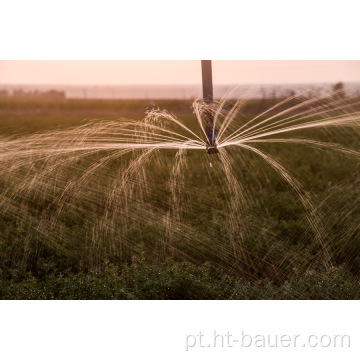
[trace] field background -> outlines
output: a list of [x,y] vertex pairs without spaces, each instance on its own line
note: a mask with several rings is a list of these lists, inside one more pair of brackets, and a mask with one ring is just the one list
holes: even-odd
[[[360,298],[360,234],[359,161],[333,152],[310,149],[297,145],[272,144],[263,147],[269,152],[276,155],[295,177],[301,180],[314,199],[314,203],[322,214],[332,259],[332,266],[325,269],[317,259],[318,251],[313,244],[313,234],[305,220],[305,212],[299,200],[272,170],[266,167],[254,156],[247,169],[238,168],[244,187],[258,198],[249,212],[247,221],[249,230],[242,244],[247,258],[239,262],[236,257],[216,256],[228,239],[221,226],[224,220],[227,198],[219,192],[206,198],[209,204],[217,198],[216,208],[220,213],[212,220],[212,228],[205,231],[211,241],[201,247],[179,247],[175,253],[164,250],[159,255],[159,233],[144,222],[133,229],[128,251],[124,251],[121,257],[111,255],[100,247],[98,257],[90,257],[81,225],[81,217],[74,214],[64,214],[63,222],[72,245],[72,252],[63,252],[46,244],[46,238],[40,239],[38,234],[31,234],[34,239],[24,255],[24,245],[31,231],[23,224],[5,213],[0,213],[1,240],[0,249],[0,297],[5,298],[30,299],[46,298],[83,299],[99,299],[117,298],[130,299],[276,299],[331,299]],[[191,107],[192,102],[186,100],[120,100],[0,98],[0,135],[5,136],[19,136],[46,130],[78,126],[92,120],[142,119],[146,111],[155,106],[173,113],[189,126],[195,122]],[[203,191],[205,197],[209,183],[201,166],[196,166],[197,160],[208,161],[207,154],[190,155],[191,170],[187,176],[187,195],[196,197],[197,191]],[[201,232],[208,224],[206,205],[198,204],[185,215],[186,221]],[[274,104],[275,100],[258,99],[251,101],[244,111],[246,116],[255,115]],[[326,135],[326,139],[359,150],[358,138],[332,132]],[[155,183],[161,184],[168,169],[156,161],[151,169]],[[252,231],[251,223],[272,231]],[[162,194],[163,188],[153,186],[153,194]],[[164,156],[170,163],[174,152],[169,151]],[[104,241],[115,241],[111,238],[98,241],[106,248]]]

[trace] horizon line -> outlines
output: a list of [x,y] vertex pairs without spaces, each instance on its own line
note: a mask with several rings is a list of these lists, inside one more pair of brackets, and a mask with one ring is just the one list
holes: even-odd
[[[105,86],[109,87],[118,86],[162,86],[177,86],[181,87],[188,86],[202,86],[201,82],[197,83],[193,83],[181,84],[176,83],[164,84],[148,83],[130,84],[86,84],[80,83],[76,84],[60,83],[1,83],[0,81],[0,86],[77,86],[91,86],[95,87],[100,86]],[[345,84],[360,84],[360,81],[344,81],[340,79],[336,81],[327,81],[319,82],[321,81],[307,82],[278,82],[280,83],[272,82],[268,82],[260,83],[256,82],[252,83],[220,83],[215,85],[214,88],[217,86],[231,86],[235,87],[240,86],[250,86],[255,85],[259,86],[274,85],[292,85],[325,84],[332,84],[336,83],[341,82]]]

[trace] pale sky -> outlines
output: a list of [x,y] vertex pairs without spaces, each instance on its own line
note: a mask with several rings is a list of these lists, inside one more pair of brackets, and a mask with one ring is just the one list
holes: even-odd
[[[170,61],[162,60],[121,60],[99,61],[85,60],[33,61],[23,60],[19,61],[5,60],[0,60],[0,84],[25,84],[74,85],[125,85],[152,84],[156,85],[167,84],[201,84],[201,66],[199,60],[174,60]],[[337,81],[350,82],[360,81],[360,61],[312,61],[280,61],[217,60],[213,62],[213,76],[214,84],[255,84],[278,83],[299,83],[328,82],[332,83]]]

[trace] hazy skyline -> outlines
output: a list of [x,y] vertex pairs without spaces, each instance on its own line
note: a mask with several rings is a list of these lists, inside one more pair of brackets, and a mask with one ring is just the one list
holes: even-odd
[[[200,60],[116,60],[57,60],[53,61],[3,60],[0,63],[0,84],[41,84],[74,85],[141,85],[199,84],[201,80]],[[243,60],[214,60],[213,65],[213,76],[214,84],[260,84],[283,83],[318,83],[342,81],[347,82],[355,82],[360,81],[360,61],[326,60],[310,61],[298,60],[289,61],[281,60],[267,61],[261,60],[257,61]]]

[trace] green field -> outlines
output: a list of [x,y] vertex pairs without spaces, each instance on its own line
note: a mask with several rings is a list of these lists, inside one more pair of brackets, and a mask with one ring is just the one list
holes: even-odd
[[[98,153],[62,167],[56,178],[49,176],[44,187],[54,186],[54,193],[37,191],[32,193],[15,185],[27,183],[20,170],[13,178],[0,175],[1,195],[6,197],[11,186],[22,191],[11,193],[11,206],[0,202],[0,297],[5,299],[360,299],[360,194],[359,159],[336,151],[307,147],[301,144],[259,144],[257,148],[273,156],[302,184],[302,190],[311,201],[315,210],[311,213],[290,186],[256,154],[230,147],[227,152],[233,168],[233,174],[246,194],[246,204],[238,210],[235,195],[225,185],[224,174],[218,157],[207,155],[205,150],[187,150],[179,188],[170,191],[169,175],[174,167],[177,151],[172,149],[160,150],[149,161],[140,173],[131,178],[133,188],[125,211],[120,204],[108,205],[104,190],[110,191],[126,165],[140,156],[139,151],[114,160],[95,172],[78,187],[70,188],[61,203],[50,200],[57,196],[56,187],[60,181],[75,183],[85,170],[103,159],[106,154]],[[1,151],[11,153],[11,146],[5,146],[8,138],[20,139],[46,131],[60,131],[86,124],[90,119],[96,123],[105,120],[122,121],[126,118],[142,120],[153,104],[145,100],[87,100],[71,99],[59,100],[0,98],[0,133],[3,141]],[[359,135],[349,127],[342,129],[334,127],[318,132],[311,129],[301,130],[297,137],[331,142],[360,151]],[[194,131],[198,127],[189,101],[156,101],[155,106],[173,113]],[[250,100],[242,110],[241,116],[247,120],[269,108],[280,100]],[[316,215],[321,223],[322,239],[329,254],[327,259],[308,221]],[[27,169],[29,175],[45,169],[35,164],[33,169]],[[1,164],[3,174],[12,161]]]

